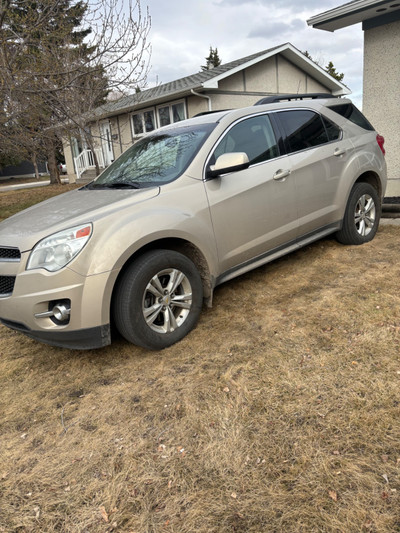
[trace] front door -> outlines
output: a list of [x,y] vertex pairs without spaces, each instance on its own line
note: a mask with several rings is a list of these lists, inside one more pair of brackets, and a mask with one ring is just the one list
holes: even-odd
[[221,268],[221,274],[236,269],[247,262],[278,250],[281,246],[296,240],[297,226],[297,212],[295,186],[289,171],[287,155],[280,156],[273,129],[267,115],[259,115],[239,122],[228,131],[216,147],[210,160],[210,164],[214,163],[218,156],[230,152],[245,152],[249,157],[250,165],[248,169],[224,175],[206,182],[206,188]]
[[104,163],[106,167],[110,165],[114,160],[114,156],[112,143],[111,132],[109,121],[105,121],[100,124],[101,142],[104,159]]

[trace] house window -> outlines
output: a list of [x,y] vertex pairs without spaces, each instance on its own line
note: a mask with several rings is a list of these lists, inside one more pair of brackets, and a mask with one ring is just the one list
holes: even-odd
[[131,119],[133,135],[134,137],[139,136],[152,131],[159,127],[165,126],[186,119],[185,105],[183,101],[172,104],[164,105],[157,108],[157,110],[151,109],[140,111],[131,115]]
[[165,126],[171,123],[170,116],[170,110],[169,106],[165,106],[158,109],[158,115],[160,127]]
[[155,128],[155,116],[153,110],[145,110],[132,115],[132,124],[133,132],[134,136],[136,136],[153,131]]
[[178,122],[186,118],[184,102],[177,102],[177,103],[169,105],[162,106],[157,109],[158,115],[158,121],[160,127],[168,125],[172,123]]

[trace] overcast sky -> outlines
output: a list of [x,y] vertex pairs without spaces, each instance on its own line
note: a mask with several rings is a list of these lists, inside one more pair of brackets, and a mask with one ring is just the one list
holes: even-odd
[[302,51],[306,50],[325,67],[329,61],[333,62],[337,71],[345,74],[343,81],[352,91],[351,97],[361,108],[363,51],[363,33],[360,25],[355,25],[332,33],[307,27],[306,19],[343,4],[346,0],[142,0],[142,7],[148,6],[152,22],[150,37],[152,45],[151,68],[148,80],[149,87],[156,83],[164,83],[198,72],[205,61],[210,46],[217,47],[222,64],[284,43],[289,42]]

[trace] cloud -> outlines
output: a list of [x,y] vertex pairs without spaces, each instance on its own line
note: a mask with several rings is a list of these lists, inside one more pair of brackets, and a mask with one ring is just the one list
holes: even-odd
[[275,37],[284,41],[286,40],[285,36],[291,35],[296,32],[307,28],[306,22],[297,18],[288,23],[283,22],[277,19],[273,20],[269,19],[260,21],[247,35],[248,38],[266,38],[270,39]]
[[226,6],[229,7],[243,5],[245,4],[250,5],[258,4],[272,9],[285,8],[289,8],[294,11],[298,11],[304,9],[305,7],[310,10],[313,9],[319,10],[319,12],[323,12],[324,10],[328,10],[337,6],[338,4],[337,0],[306,0],[299,6],[299,0],[258,0],[255,2],[252,0],[215,0],[215,4],[222,7]]

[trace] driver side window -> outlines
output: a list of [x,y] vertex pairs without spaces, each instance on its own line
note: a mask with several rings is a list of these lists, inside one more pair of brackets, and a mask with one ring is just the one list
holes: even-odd
[[279,151],[274,132],[268,115],[260,115],[242,121],[233,126],[226,134],[219,143],[214,151],[211,164],[214,164],[217,158],[222,154],[234,152],[242,152],[246,153],[250,161],[250,165],[260,163],[279,156]]

